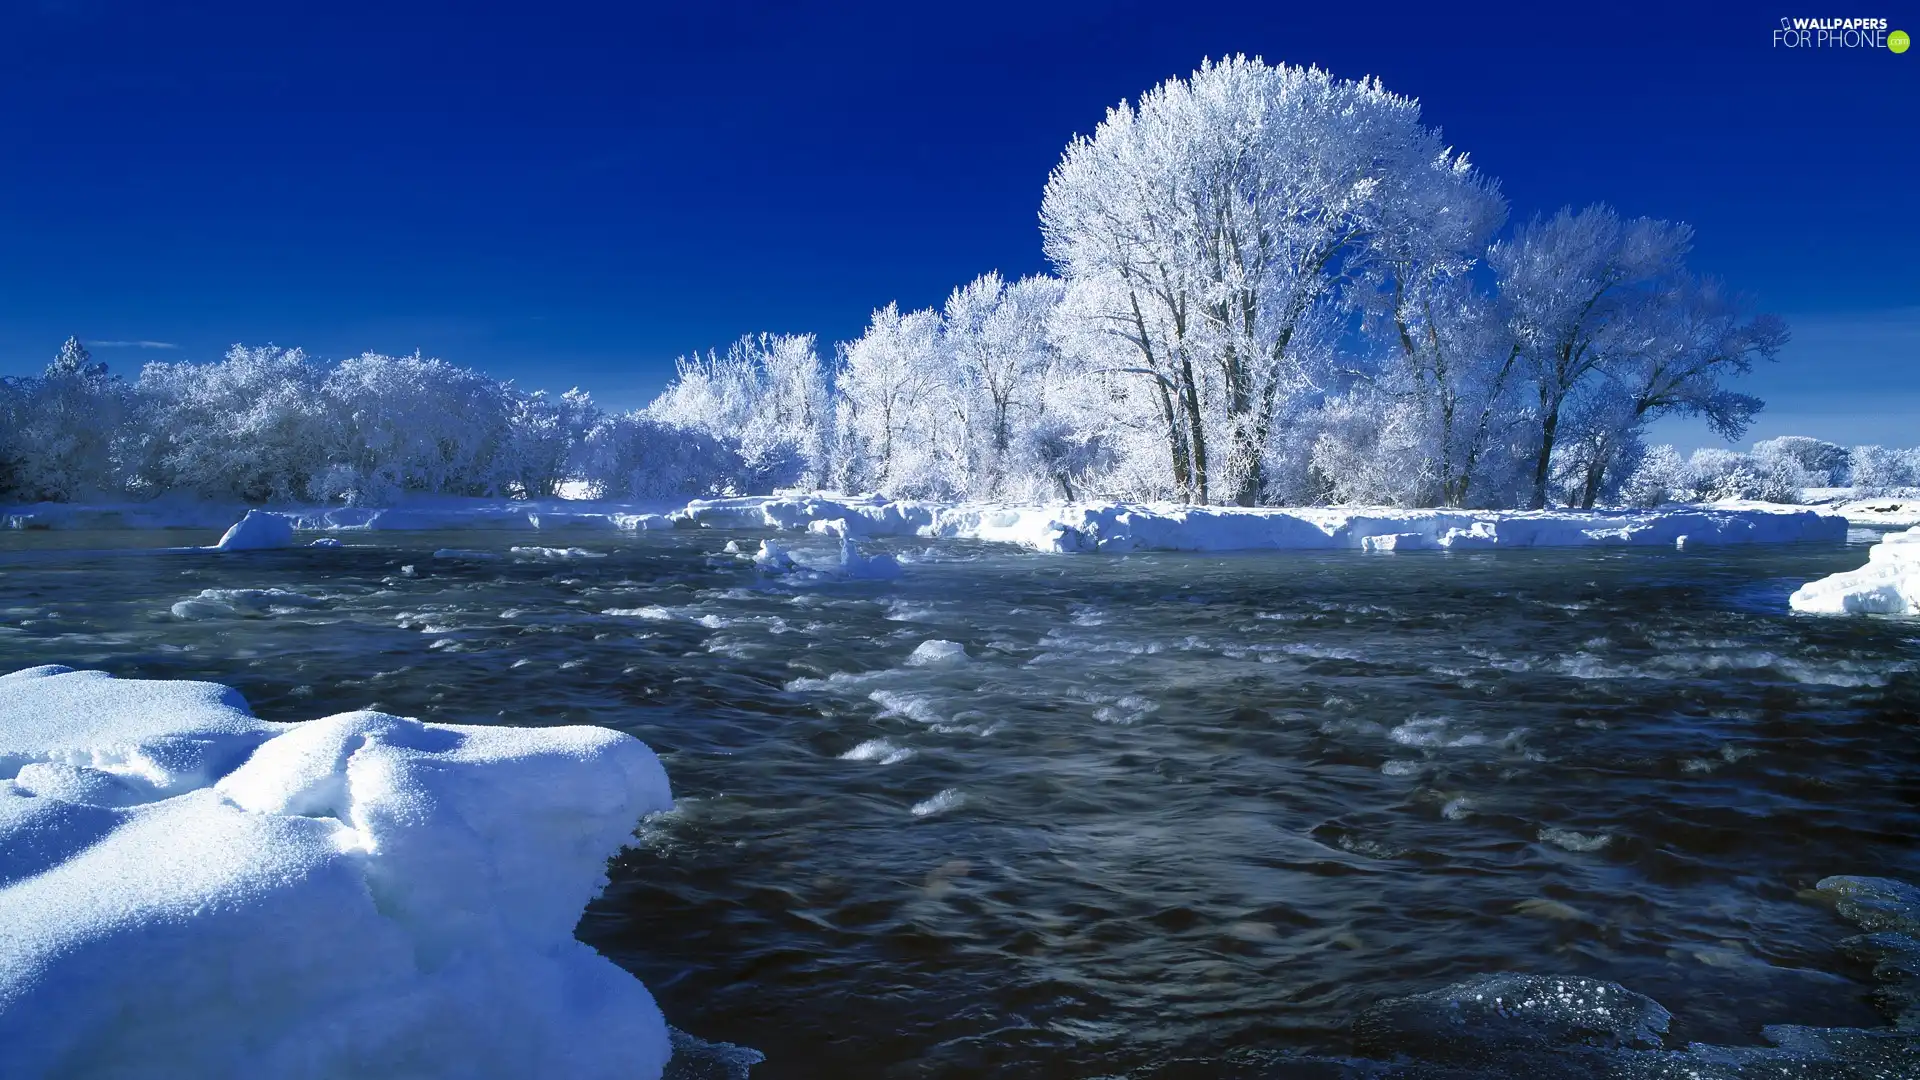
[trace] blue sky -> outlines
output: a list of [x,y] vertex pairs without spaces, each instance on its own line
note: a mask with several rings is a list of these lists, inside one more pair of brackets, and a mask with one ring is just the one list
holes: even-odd
[[[0,374],[34,371],[73,333],[124,374],[150,359],[212,359],[230,342],[296,344],[322,356],[419,349],[536,387],[585,386],[610,405],[642,405],[665,382],[673,356],[760,329],[817,331],[825,341],[855,336],[878,304],[931,305],[977,272],[1045,270],[1035,215],[1044,178],[1071,134],[1090,131],[1110,104],[1229,51],[1383,77],[1502,182],[1518,217],[1598,200],[1696,226],[1695,268],[1721,275],[1794,323],[1796,343],[1747,387],[1773,403],[1755,434],[1795,431],[1848,441],[1920,443],[1920,156],[1912,132],[1920,96],[1920,51],[1776,50],[1770,38],[1782,15],[1833,15],[1832,5],[1587,7],[1572,15],[1528,7],[1145,3],[923,5],[138,3],[103,0],[11,0],[0,18]],[[1862,14],[1920,33],[1920,0],[1862,0]],[[1690,445],[1708,437],[1679,423],[1660,433]]]

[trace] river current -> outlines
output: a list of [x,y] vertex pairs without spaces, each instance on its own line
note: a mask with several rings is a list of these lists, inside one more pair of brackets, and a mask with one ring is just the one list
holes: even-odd
[[[903,565],[891,581],[767,571],[723,548],[760,537],[710,530],[626,534],[470,530],[353,535],[341,546],[210,556],[155,548],[212,539],[176,532],[0,532],[0,670],[54,662],[132,677],[208,679],[238,687],[262,718],[293,721],[366,706],[443,723],[600,724],[636,734],[662,755],[680,806],[644,824],[578,934],[644,980],[675,1027],[765,1052],[754,1078],[864,1076],[1234,1076],[1353,1056],[1352,1020],[1370,1004],[1487,972],[1581,975],[1618,982],[1673,1009],[1670,1043],[1754,1044],[1763,1024],[1878,1026],[1867,974],[1835,944],[1851,931],[1808,891],[1828,874],[1920,879],[1920,620],[1795,617],[1785,599],[1797,584],[1865,561],[1861,542],[1742,548],[1050,556],[973,542],[875,541]],[[797,540],[796,555],[827,565],[826,540]]]

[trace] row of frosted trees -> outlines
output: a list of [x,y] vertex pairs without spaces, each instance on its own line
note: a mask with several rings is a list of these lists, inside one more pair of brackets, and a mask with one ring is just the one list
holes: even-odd
[[758,478],[736,451],[700,433],[635,415],[607,415],[579,390],[557,396],[527,392],[441,360],[368,354],[331,364],[317,362],[295,349],[235,347],[218,363],[149,363],[132,383],[112,375],[71,339],[40,378],[0,380],[0,500],[19,501],[156,496],[168,493],[259,503],[315,501],[378,505],[409,494],[511,497],[550,497],[567,480],[586,480],[597,495],[640,498],[690,496],[750,486]]
[[[1694,415],[1731,440],[1743,434],[1762,403],[1728,386],[1784,345],[1786,327],[1687,267],[1688,227],[1589,206],[1512,225],[1499,187],[1422,122],[1417,101],[1324,72],[1232,57],[1156,87],[1068,146],[1041,198],[1042,242],[1056,274],[1009,281],[992,272],[956,289],[937,310],[878,309],[864,334],[822,358],[812,335],[757,334],[719,351],[682,358],[670,387],[646,411],[604,414],[583,394],[531,395],[437,360],[368,356],[322,366],[291,350],[237,348],[220,364],[152,364],[130,385],[64,353],[44,378],[0,386],[0,494],[66,497],[85,489],[375,501],[403,492],[540,496],[570,478],[605,496],[651,497],[815,486],[913,497],[1024,500],[1095,497],[1241,503],[1528,506],[1769,492],[1811,475],[1783,452],[1676,460],[1670,449],[1645,447],[1646,428],[1664,415]],[[1911,462],[1862,449],[1866,475],[1903,477]]]

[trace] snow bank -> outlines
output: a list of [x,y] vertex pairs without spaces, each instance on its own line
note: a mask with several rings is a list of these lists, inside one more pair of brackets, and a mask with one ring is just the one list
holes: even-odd
[[1856,570],[1842,572],[1801,586],[1788,600],[1792,609],[1801,612],[1823,614],[1875,614],[1920,615],[1920,525],[1906,531],[1887,535],[1870,549],[1867,564]]
[[[1341,548],[1387,551],[1611,544],[1690,546],[1735,543],[1842,539],[1846,519],[1810,508],[1758,503],[1713,504],[1630,511],[1459,511],[1380,508],[1250,508],[1111,503],[1023,506],[964,503],[950,504],[826,494],[786,494],[697,500],[669,512],[659,504],[422,498],[389,508],[330,507],[281,509],[273,513],[300,530],[324,532],[474,529],[591,529],[637,531],[694,526],[808,532],[839,540],[905,536],[963,538],[1005,542],[1044,552]],[[211,527],[234,510],[173,503],[99,508],[51,503],[0,513],[0,524],[17,528]],[[1874,523],[1891,524],[1898,516],[1878,515]]]
[[427,724],[373,712],[346,713],[295,725],[258,721],[235,690],[209,683],[144,681],[48,666],[0,676],[0,1021],[0,1058],[8,1075],[277,1076],[393,1075],[659,1077],[669,1054],[668,1029],[643,985],[572,937],[581,910],[604,883],[605,860],[622,847],[642,814],[671,807],[668,780],[650,749],[628,735],[592,727],[521,729]]
[[294,531],[293,521],[284,515],[257,510],[250,510],[227,530],[212,550],[224,552],[284,548],[292,546]]
[[1593,545],[1699,545],[1845,539],[1845,519],[1798,508],[1678,507],[1644,511],[1462,511],[1326,508],[1249,508],[1101,503],[1024,507],[931,503],[808,495],[695,500],[675,517],[688,524],[706,527],[805,531],[843,538],[898,536],[966,538],[1011,543],[1043,552],[1214,551],[1254,549],[1361,549],[1375,551]]

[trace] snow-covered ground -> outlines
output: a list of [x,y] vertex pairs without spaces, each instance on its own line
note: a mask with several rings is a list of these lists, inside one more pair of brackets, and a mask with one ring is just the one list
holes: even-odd
[[1893,494],[1865,498],[1851,488],[1812,488],[1805,492],[1806,505],[1844,516],[1854,525],[1902,528],[1920,525],[1920,490],[1904,489]]
[[103,673],[37,667],[0,677],[0,1019],[0,1072],[7,1075],[659,1077],[669,1054],[668,1030],[644,985],[573,937],[582,908],[604,884],[605,865],[645,814],[672,806],[667,779],[655,755],[634,737],[593,726],[525,729],[427,724],[365,710],[290,725],[258,721],[235,690],[205,682],[115,679]]
[[1842,572],[1804,585],[1793,593],[1789,601],[1795,611],[1822,614],[1875,614],[1920,615],[1920,525],[1902,532],[1891,533],[1880,540],[1869,551],[1868,564],[1856,570]]
[[[1094,502],[1027,506],[887,500],[879,497],[812,494],[694,500],[684,506],[560,500],[524,502],[438,498],[390,508],[296,507],[272,511],[297,530],[330,532],[474,528],[601,529],[632,530],[697,527],[807,531],[847,539],[894,536],[965,538],[1009,543],[1044,552],[1202,551],[1337,548],[1390,551],[1619,544],[1673,546],[1844,539],[1848,518],[1813,508],[1757,503],[1725,503],[1643,510],[1452,511],[1385,508],[1240,508]],[[222,528],[246,511],[239,507],[175,503],[96,507],[50,503],[0,512],[0,523],[15,528]],[[267,537],[263,513],[255,510],[250,535]]]

